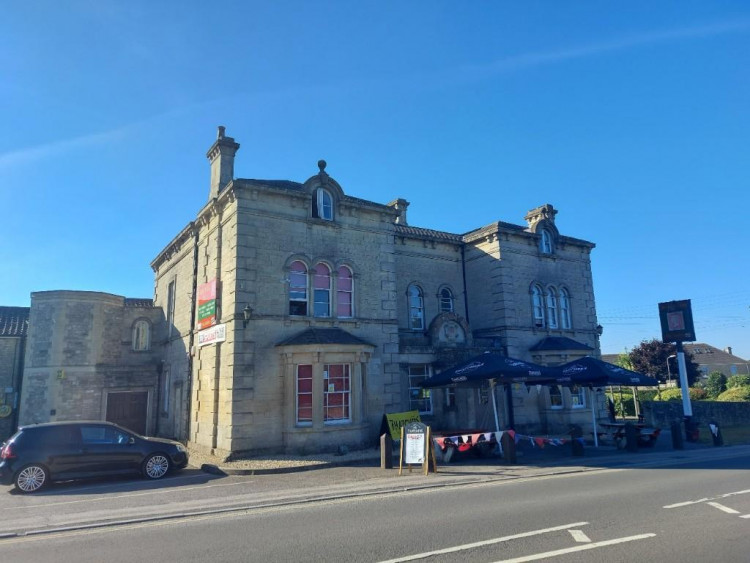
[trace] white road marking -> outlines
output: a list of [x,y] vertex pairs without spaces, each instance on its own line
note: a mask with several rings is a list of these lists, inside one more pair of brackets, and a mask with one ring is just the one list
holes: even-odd
[[582,530],[576,530],[570,529],[572,530],[568,530],[572,536],[575,541],[581,543],[588,543],[592,541]]
[[707,504],[716,508],[726,513],[731,514],[739,514],[739,511],[736,510],[728,507],[716,502],[708,502]]
[[514,539],[524,538],[586,525],[589,522],[578,522],[576,523],[526,532],[483,541],[466,544],[443,549],[398,558],[380,562],[381,563],[399,563],[421,559],[437,555],[447,554],[510,541]]
[[499,561],[495,563],[521,563],[540,560],[576,552],[628,542],[650,538],[657,535],[653,533],[647,533],[638,535],[586,544],[578,546],[521,557],[507,560]]
[[746,514],[748,515],[741,515],[740,518],[750,519],[750,514]]
[[699,499],[700,500],[689,501],[663,506],[663,508],[667,509],[676,508],[689,505],[702,503],[708,501],[720,499],[738,495],[750,493],[750,489],[740,491],[728,493],[712,497]]

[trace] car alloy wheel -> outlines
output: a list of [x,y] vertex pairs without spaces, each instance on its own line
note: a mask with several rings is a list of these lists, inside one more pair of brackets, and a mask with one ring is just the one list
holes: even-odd
[[43,467],[36,465],[30,465],[21,469],[17,475],[15,481],[15,485],[18,490],[24,493],[31,493],[39,490],[47,483],[47,472]]
[[164,476],[169,471],[169,460],[164,454],[151,454],[146,460],[144,466],[144,472],[147,477],[151,479],[158,479]]

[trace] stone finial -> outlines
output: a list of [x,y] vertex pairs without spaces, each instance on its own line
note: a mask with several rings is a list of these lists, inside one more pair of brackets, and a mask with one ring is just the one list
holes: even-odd
[[555,221],[555,215],[559,212],[550,204],[545,204],[531,210],[526,214],[525,219],[530,227],[532,227],[541,221],[545,220],[553,224]]
[[325,160],[321,159],[322,160],[319,160],[317,164],[321,173],[325,173],[325,169],[327,165],[327,163]]

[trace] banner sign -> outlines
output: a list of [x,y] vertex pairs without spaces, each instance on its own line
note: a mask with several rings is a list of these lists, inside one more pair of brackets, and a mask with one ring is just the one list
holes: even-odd
[[383,421],[381,425],[380,435],[388,432],[393,440],[401,440],[401,428],[409,422],[421,422],[418,410],[416,410],[399,413],[383,414]]
[[226,324],[220,324],[198,332],[198,346],[200,347],[206,345],[225,341],[226,337]]
[[206,283],[198,285],[198,329],[204,329],[216,325],[216,278]]
[[658,303],[660,320],[662,332],[662,340],[665,342],[675,342],[694,341],[696,340],[690,300],[681,300],[662,303]]

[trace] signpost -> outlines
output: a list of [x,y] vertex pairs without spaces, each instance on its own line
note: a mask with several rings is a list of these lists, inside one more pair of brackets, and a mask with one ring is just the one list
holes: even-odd
[[411,422],[401,427],[400,437],[401,441],[399,471],[399,475],[402,475],[403,466],[405,462],[409,468],[410,473],[412,469],[412,464],[421,464],[423,469],[424,475],[428,475],[430,460],[431,458],[434,471],[437,472],[436,459],[430,433],[430,427],[418,422]]
[[676,342],[677,357],[684,415],[686,439],[693,442],[694,438],[692,420],[692,408],[690,400],[687,372],[682,342],[696,340],[690,300],[683,300],[658,303],[663,342]]

